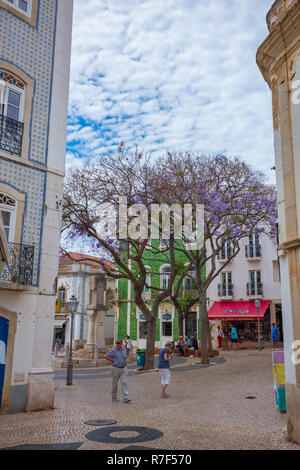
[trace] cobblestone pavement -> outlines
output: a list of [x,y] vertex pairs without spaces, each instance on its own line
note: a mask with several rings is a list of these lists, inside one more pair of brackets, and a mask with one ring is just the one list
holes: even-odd
[[[246,351],[225,351],[221,353],[226,361],[204,366],[194,363],[200,360],[189,358],[176,359],[171,371],[171,381],[168,391],[171,396],[167,399],[160,398],[160,383],[159,374],[156,370],[145,373],[135,373],[135,368],[131,364],[128,382],[132,402],[125,405],[122,401],[112,403],[110,395],[111,386],[110,367],[104,368],[74,371],[74,386],[65,386],[65,371],[60,370],[55,373],[56,393],[55,410],[0,416],[0,448],[22,446],[42,449],[51,444],[53,448],[105,449],[109,450],[141,448],[179,450],[206,449],[300,449],[297,445],[286,440],[285,427],[285,415],[280,413],[275,406],[272,379],[271,349],[266,349],[260,352],[256,350]],[[116,420],[117,424],[106,426],[93,426],[83,423],[96,419]],[[257,397],[247,400],[248,396]]]

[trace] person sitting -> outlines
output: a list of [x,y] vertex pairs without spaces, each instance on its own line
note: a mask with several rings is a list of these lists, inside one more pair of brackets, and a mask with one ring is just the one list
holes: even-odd
[[184,352],[183,347],[184,341],[182,336],[180,336],[178,340],[178,342],[176,346],[176,348],[177,348],[180,355],[184,356]]
[[[198,349],[198,342],[196,338],[192,336],[191,339],[191,345],[189,349],[193,351],[195,351],[195,355],[197,358],[197,352],[196,352]],[[190,357],[194,357],[192,354]]]

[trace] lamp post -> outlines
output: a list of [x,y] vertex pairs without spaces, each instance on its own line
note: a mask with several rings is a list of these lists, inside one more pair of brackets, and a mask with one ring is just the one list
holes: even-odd
[[73,366],[72,353],[73,330],[73,320],[74,314],[77,310],[78,308],[79,302],[76,297],[73,294],[71,298],[67,303],[68,303],[68,311],[71,315],[71,327],[70,342],[69,355],[67,367],[67,380],[66,385],[72,385]]
[[262,349],[261,333],[260,328],[259,310],[261,306],[261,301],[260,299],[256,299],[255,301],[255,305],[257,309],[258,315],[258,350],[261,351]]

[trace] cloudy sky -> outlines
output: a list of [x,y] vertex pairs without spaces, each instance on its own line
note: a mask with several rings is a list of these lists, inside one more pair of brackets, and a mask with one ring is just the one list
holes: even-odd
[[158,154],[168,150],[189,150],[207,153],[225,152],[230,155],[238,155],[266,173],[270,182],[275,182],[275,172],[270,170],[274,163],[273,136],[271,106],[271,94],[260,73],[255,60],[256,50],[268,34],[265,17],[274,0],[75,0],[70,95],[67,161],[68,167],[78,165],[86,157],[96,157],[116,148],[121,140],[130,148],[136,144],[142,149]]

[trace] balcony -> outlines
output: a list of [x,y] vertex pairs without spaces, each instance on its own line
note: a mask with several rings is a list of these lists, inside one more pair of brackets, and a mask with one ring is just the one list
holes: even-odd
[[34,246],[31,246],[22,244],[8,243],[9,255],[9,263],[0,272],[0,281],[6,281],[21,285],[27,286],[31,286],[33,283],[34,250]]
[[248,245],[246,246],[245,247],[245,257],[249,260],[257,260],[261,259],[261,245]]
[[21,155],[22,148],[23,130],[24,125],[20,122],[0,114],[0,149],[8,152],[12,154]]
[[66,314],[69,312],[68,309],[68,303],[57,298],[55,308],[55,313]]
[[256,283],[247,283],[247,295],[248,297],[252,297],[263,296],[263,284],[260,282]]
[[231,283],[227,284],[218,284],[218,296],[223,298],[232,297],[233,297],[233,284]]

